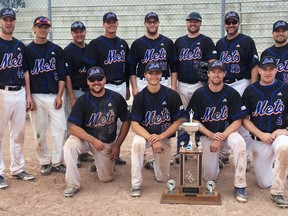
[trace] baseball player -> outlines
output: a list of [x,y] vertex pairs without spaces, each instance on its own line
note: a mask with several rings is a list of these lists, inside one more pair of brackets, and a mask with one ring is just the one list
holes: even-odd
[[273,24],[273,28],[272,35],[275,42],[275,44],[262,52],[261,57],[267,56],[268,55],[272,56],[276,58],[277,66],[278,73],[276,74],[276,78],[282,81],[287,82],[288,82],[288,51],[287,53],[288,47],[288,24],[287,22],[282,20],[278,20]]
[[8,188],[8,184],[4,181],[4,163],[2,155],[2,145],[5,133],[9,124],[10,138],[10,157],[11,163],[10,168],[10,172],[13,177],[25,180],[30,180],[35,179],[33,175],[29,174],[23,170],[24,164],[23,148],[26,116],[26,109],[29,110],[32,106],[32,101],[30,91],[29,76],[27,72],[27,68],[24,57],[25,45],[21,42],[12,36],[16,22],[16,13],[10,8],[3,8],[0,12],[0,25],[1,29],[0,36],[0,59],[1,63],[0,72],[0,120],[1,127],[0,136],[0,189]]
[[195,91],[187,107],[187,112],[192,110],[194,113],[194,117],[193,121],[200,123],[199,133],[201,133],[200,142],[202,143],[203,157],[203,178],[207,181],[211,180],[215,181],[219,173],[218,159],[220,149],[222,146],[229,150],[233,153],[235,166],[234,185],[234,191],[237,201],[242,202],[247,202],[248,200],[246,177],[246,144],[242,136],[237,131],[241,125],[241,118],[247,115],[246,109],[242,102],[241,97],[237,91],[223,82],[226,73],[224,63],[218,60],[213,62],[209,63],[208,75],[209,83]]
[[[222,61],[225,65],[226,77],[225,75],[224,83],[227,84],[237,90],[241,96],[246,88],[250,83],[254,83],[257,79],[258,75],[257,70],[257,66],[259,61],[255,43],[252,38],[246,35],[242,34],[238,32],[240,25],[240,18],[238,13],[234,11],[229,11],[225,16],[225,23],[224,23],[227,34],[224,38],[222,38],[216,43],[216,47],[218,59]],[[251,138],[248,132],[242,127],[240,127],[239,132],[243,137],[246,142],[247,146],[247,157],[248,163],[247,170],[248,172],[250,161],[251,143]],[[229,153],[225,149],[221,149],[220,157],[224,162],[229,160]]]
[[[69,197],[74,196],[74,195],[80,187],[80,174],[76,166],[78,155],[84,152],[91,151],[94,157],[97,168],[98,179],[102,182],[109,182],[115,179],[114,173],[115,161],[120,152],[120,147],[124,140],[130,128],[130,114],[125,99],[118,93],[105,88],[106,77],[104,71],[98,67],[92,67],[87,72],[87,83],[90,90],[80,97],[77,100],[68,119],[70,125],[69,130],[71,135],[66,142],[64,146],[64,156],[67,169],[65,179],[66,179],[67,187],[64,192],[64,196]],[[117,119],[120,118],[122,122],[120,132],[116,139],[117,123]]]
[[136,95],[133,101],[131,119],[132,120],[131,127],[136,134],[133,139],[131,150],[131,178],[132,188],[130,192],[132,197],[137,197],[141,196],[142,172],[145,152],[146,148],[152,147],[154,159],[154,172],[157,181],[164,182],[168,180],[170,176],[171,137],[173,137],[183,119],[184,113],[184,108],[178,93],[171,89],[160,84],[162,76],[161,64],[158,62],[149,62],[146,66],[144,75],[149,85]]
[[[186,18],[186,22],[188,34],[178,38],[175,42],[176,53],[178,58],[178,68],[177,72],[178,78],[178,86],[177,90],[181,98],[183,104],[185,108],[186,108],[195,90],[204,85],[201,83],[207,80],[201,80],[201,77],[199,77],[197,72],[201,71],[201,62],[210,62],[217,59],[217,54],[214,43],[211,38],[204,35],[200,33],[200,29],[202,24],[202,18],[200,14],[196,12],[190,12]],[[189,135],[183,131],[179,129],[177,140],[177,153],[175,156],[176,163],[179,163],[179,153],[180,143],[184,140],[186,146],[189,140]]]
[[288,99],[287,95],[288,89],[288,84],[279,80],[275,79],[277,72],[277,60],[271,56],[265,56],[261,58],[258,70],[260,75],[260,81],[253,84],[247,87],[243,95],[243,101],[248,111],[249,115],[243,120],[243,124],[252,135],[253,157],[254,170],[258,184],[260,188],[270,188],[271,197],[272,201],[280,207],[288,208],[288,203],[284,197],[284,189],[287,182],[288,170],[287,156],[288,154],[288,124],[287,120],[288,112]]
[[[112,12],[106,12],[103,17],[103,22],[104,34],[101,36],[91,41],[87,47],[84,56],[82,60],[89,66],[87,67],[97,66],[101,67],[105,72],[107,78],[105,88],[115,91],[121,94],[125,100],[129,100],[130,96],[129,81],[129,68],[126,61],[129,50],[127,42],[123,39],[118,37],[116,34],[117,29],[119,24],[118,19],[116,14]],[[116,164],[125,165],[126,161],[122,160],[119,156],[116,161]]]
[[170,72],[171,70],[171,88],[176,90],[177,77],[176,70],[176,64],[177,59],[175,51],[174,44],[172,40],[158,33],[158,28],[160,23],[158,15],[154,12],[150,12],[145,16],[145,20],[144,24],[146,28],[146,34],[143,36],[137,39],[132,43],[129,54],[127,60],[130,66],[130,76],[132,88],[132,92],[133,96],[134,96],[144,88],[147,86],[147,81],[144,75],[145,68],[147,64],[152,61],[158,61],[161,65],[161,69],[163,72],[161,84],[167,87],[169,82]]
[[[32,98],[36,105],[36,108],[31,110],[30,116],[37,152],[37,156],[41,166],[41,175],[49,175],[52,171],[65,173],[65,167],[62,163],[63,159],[62,151],[62,147],[65,141],[67,130],[65,112],[62,100],[62,94],[65,86],[66,72],[63,51],[59,46],[47,40],[47,37],[50,30],[51,24],[49,19],[43,16],[40,16],[35,18],[33,25],[33,31],[35,35],[35,39],[31,43],[27,45],[27,55],[28,69],[30,77],[30,81]],[[53,142],[53,149],[51,154],[49,150],[46,139],[46,132],[50,122],[51,133]]]

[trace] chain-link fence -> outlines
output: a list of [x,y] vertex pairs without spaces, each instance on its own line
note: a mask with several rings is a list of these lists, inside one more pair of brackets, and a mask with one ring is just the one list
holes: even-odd
[[84,22],[87,27],[87,42],[103,33],[102,22],[102,15],[110,10],[117,14],[119,20],[118,35],[123,38],[130,44],[137,38],[145,34],[144,21],[144,17],[148,12],[153,11],[159,15],[160,21],[159,33],[169,37],[173,40],[187,33],[185,19],[189,12],[196,11],[200,13],[203,19],[201,33],[205,34],[211,37],[214,42],[225,35],[225,30],[223,27],[223,17],[227,11],[234,10],[240,14],[242,23],[239,31],[250,36],[254,39],[259,53],[274,43],[271,36],[273,23],[279,19],[288,20],[288,0],[259,0],[255,1],[241,0],[192,0],[188,1],[184,0],[160,0],[156,1],[148,0],[119,0],[115,1],[85,0],[48,0],[44,1],[30,0],[2,0],[0,3],[14,4],[18,11],[17,18],[17,27],[15,31],[16,35],[26,43],[30,42],[33,38],[31,31],[32,23],[35,17],[41,15],[45,15],[51,17],[52,25],[50,39],[64,48],[71,41],[70,28],[71,23],[77,20]]

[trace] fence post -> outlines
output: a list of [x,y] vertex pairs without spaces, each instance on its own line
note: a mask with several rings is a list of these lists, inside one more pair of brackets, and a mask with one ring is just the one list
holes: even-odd
[[[52,11],[51,4],[51,0],[48,0],[48,16],[50,20],[50,21],[53,25],[52,18]],[[49,35],[49,39],[52,43],[53,41],[53,26],[52,24]]]
[[226,0],[222,0],[221,5],[222,3],[221,12],[221,37],[222,39],[225,35],[224,21],[225,17],[226,4]]

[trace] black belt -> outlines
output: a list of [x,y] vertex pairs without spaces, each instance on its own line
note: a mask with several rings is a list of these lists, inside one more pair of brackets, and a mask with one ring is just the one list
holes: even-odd
[[126,81],[123,80],[113,80],[109,82],[109,84],[118,85],[120,85]]
[[254,135],[251,135],[251,138],[256,141],[263,141],[261,139]]
[[73,87],[73,90],[77,90],[85,92],[89,89],[86,87],[85,88],[79,87]]
[[233,83],[237,81],[239,81],[246,78],[244,78],[243,76],[243,78],[231,79],[227,79],[223,81],[224,83],[229,84]]
[[1,89],[8,91],[17,91],[21,89],[22,89],[23,86],[0,86],[0,90]]

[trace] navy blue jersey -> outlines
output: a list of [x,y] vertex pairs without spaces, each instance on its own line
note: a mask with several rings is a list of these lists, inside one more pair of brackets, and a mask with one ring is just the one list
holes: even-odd
[[88,91],[89,88],[87,84],[87,72],[84,64],[81,60],[82,57],[85,51],[86,45],[82,48],[78,46],[71,42],[70,44],[65,47],[63,51],[64,53],[64,57],[67,68],[67,75],[71,77],[70,78],[72,83],[72,88],[75,89],[80,89],[78,88],[87,89]]
[[[182,118],[185,114],[181,99],[177,92],[166,87],[162,85],[160,89],[157,93],[150,93],[146,87],[139,93],[135,97],[133,101],[131,119],[136,122],[137,122],[143,127],[151,134],[160,134],[167,130],[171,126],[175,120]],[[171,137],[176,135],[174,133]]]
[[278,129],[282,129],[287,127],[288,103],[288,84],[279,80],[275,80],[274,84],[267,86],[263,86],[258,82],[255,83],[247,87],[244,92],[242,97],[245,105],[250,116],[250,119],[257,128],[263,132],[267,132],[271,133]]
[[189,103],[186,111],[187,115],[192,109],[194,113],[193,119],[200,121],[207,129],[214,133],[218,132],[222,132],[234,121],[244,117],[248,114],[242,100],[240,94],[233,88],[224,84],[223,88],[218,92],[213,92],[209,89],[208,85],[203,86],[195,91]]
[[219,40],[216,44],[216,48],[218,56],[218,59],[222,61],[225,65],[225,69],[226,73],[225,79],[239,79],[244,78],[251,79],[251,69],[260,62],[259,60],[256,48],[255,43],[252,38],[246,35],[239,33],[234,39],[228,40],[227,36]]
[[214,43],[213,43],[212,39],[202,34],[201,33],[198,37],[194,38],[190,38],[186,35],[178,38],[175,42],[176,53],[178,58],[177,66],[178,78],[179,81],[192,84],[196,83],[200,81],[197,76],[197,72],[200,68],[199,61],[208,61],[212,59],[217,59],[217,54]]
[[262,55],[261,53],[261,58],[265,56],[274,56],[277,62],[277,67],[278,73],[276,74],[276,78],[282,81],[287,82],[288,82],[288,44],[285,44],[287,45],[281,47],[277,47],[274,45],[267,49],[263,51]]
[[127,104],[123,97],[119,93],[106,89],[105,90],[105,94],[101,97],[96,97],[92,95],[90,91],[87,92],[83,95],[78,98],[68,118],[68,122],[76,125],[82,128],[89,134],[100,140],[105,143],[109,143],[114,142],[116,138],[117,124],[117,120],[119,117],[122,122],[126,121],[130,119],[130,113],[128,109]]
[[44,44],[35,44],[34,41],[27,45],[27,61],[28,69],[30,76],[30,81],[31,93],[38,93],[51,94],[49,93],[58,94],[58,80],[66,81],[66,71],[64,58],[63,51],[61,47],[49,41]]
[[89,67],[96,66],[100,67],[104,70],[106,77],[106,83],[109,83],[115,80],[121,80],[126,81],[130,76],[129,72],[129,68],[126,63],[127,56],[129,51],[128,45],[126,41],[118,37],[112,38],[112,39],[105,37],[103,35],[91,41],[87,47],[82,59]]
[[[147,64],[152,61],[156,61],[160,62],[160,65],[163,73],[163,77],[170,77],[170,68],[172,72],[176,72],[177,68],[176,69],[176,64],[177,58],[173,41],[170,39],[160,34],[157,39],[148,39],[145,35],[137,39],[132,43],[129,54],[127,60],[130,65],[130,75],[136,75],[137,77],[144,78],[144,74],[145,68]],[[137,71],[135,70],[137,66]]]
[[10,85],[11,86],[24,86],[25,84],[24,74],[27,70],[27,67],[25,57],[25,52],[26,48],[24,44],[20,41],[17,39],[13,37],[11,41],[7,41],[0,38],[0,62],[1,60],[0,67],[0,86]]

